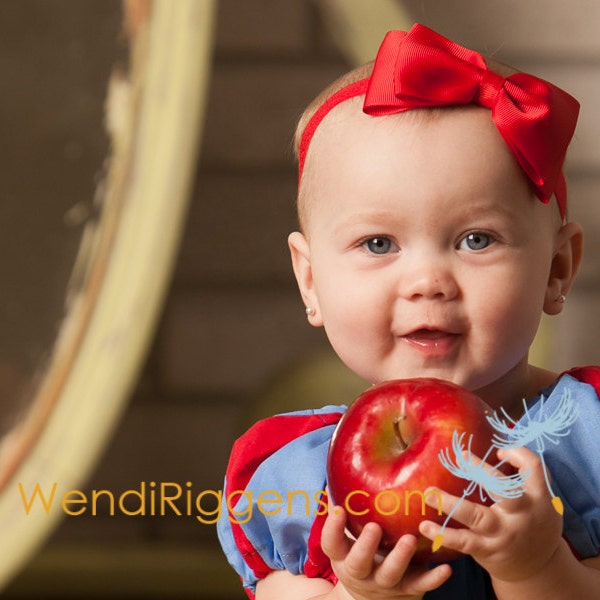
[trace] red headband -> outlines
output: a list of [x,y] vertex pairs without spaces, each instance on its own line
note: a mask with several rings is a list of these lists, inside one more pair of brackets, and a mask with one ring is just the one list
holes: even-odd
[[493,122],[529,179],[536,195],[543,203],[548,203],[554,193],[563,219],[566,211],[566,186],[562,169],[568,145],[574,133],[580,105],[572,96],[550,83],[526,73],[518,73],[505,77],[488,68],[482,56],[449,40],[420,24],[415,24],[409,32],[392,31],[387,34],[381,45],[370,77],[348,85],[329,97],[314,114],[303,131],[299,151],[299,177],[301,177],[308,148],[314,132],[327,113],[340,103],[352,97],[366,94],[363,111],[371,116],[383,116],[418,108],[464,105],[473,103],[491,109]]

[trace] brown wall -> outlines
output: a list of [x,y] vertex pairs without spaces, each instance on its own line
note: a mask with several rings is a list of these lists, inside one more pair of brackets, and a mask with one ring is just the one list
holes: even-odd
[[[315,4],[306,0],[221,0],[207,120],[189,217],[173,281],[152,349],[130,404],[112,443],[85,489],[109,489],[117,493],[145,482],[192,482],[194,491],[220,488],[230,446],[237,433],[262,411],[260,406],[282,390],[286,376],[297,382],[289,367],[327,349],[323,334],[308,326],[289,266],[286,236],[295,226],[294,202],[296,175],[290,148],[294,124],[305,103],[348,66],[332,43]],[[77,597],[77,590],[115,590],[115,597],[135,597],[144,586],[143,579],[161,582],[169,591],[164,597],[242,598],[233,575],[223,563],[212,526],[198,524],[193,517],[87,517],[66,518],[29,570],[23,574],[7,597],[17,597],[29,590],[31,597],[68,597],[62,586]],[[507,60],[563,83],[590,103],[599,97],[597,54],[591,34],[579,45],[568,35],[560,52],[533,40],[526,30],[518,30],[513,46],[502,47],[502,36],[511,32],[502,14],[488,17],[498,23],[496,42],[476,37],[483,25],[474,17],[450,21],[436,9],[440,2],[420,2],[416,17],[435,27],[445,22],[444,30],[482,49],[491,49]],[[600,278],[593,260],[587,258],[582,279],[568,301],[550,357],[559,368],[580,362],[600,362],[598,351]],[[600,147],[597,143],[600,124],[592,109],[587,108],[569,167],[575,216],[584,219],[590,230],[589,254],[599,256],[600,211],[595,207],[600,187]],[[306,400],[306,404],[326,404],[332,398],[301,397],[318,386],[297,386],[280,404],[282,410]],[[113,571],[75,566],[74,556],[87,553],[99,564],[113,565]],[[358,385],[355,380],[334,401],[349,399]],[[104,560],[112,554],[121,569]],[[448,13],[458,2],[446,2]]]

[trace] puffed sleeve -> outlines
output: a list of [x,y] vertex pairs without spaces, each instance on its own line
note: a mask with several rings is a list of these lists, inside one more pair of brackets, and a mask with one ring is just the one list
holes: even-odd
[[335,581],[329,561],[320,548],[320,533],[326,514],[325,488],[327,451],[334,428],[345,410],[344,406],[329,406],[321,409],[294,412],[275,416],[258,422],[234,443],[226,473],[222,501],[223,509],[217,527],[219,539],[228,561],[238,574],[249,597],[253,599],[256,583],[273,570],[286,570],[293,574],[303,574]]
[[[596,556],[600,553],[600,404],[597,391],[594,386],[579,380],[566,373],[559,380],[548,396],[528,409],[530,419],[534,418],[540,409],[550,414],[557,406],[564,394],[570,394],[575,408],[577,417],[567,435],[544,444],[543,455],[552,477],[552,489],[562,499],[564,507],[563,534],[580,559]],[[536,443],[528,445],[536,452]]]

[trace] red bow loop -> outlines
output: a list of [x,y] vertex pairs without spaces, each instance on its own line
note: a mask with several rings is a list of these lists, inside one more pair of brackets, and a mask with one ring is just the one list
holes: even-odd
[[[537,196],[543,202],[548,203],[553,193],[564,192],[564,177],[562,171],[566,151],[575,129],[579,108],[577,101],[560,89],[550,83],[525,73],[515,73],[507,78],[502,91],[492,109],[492,118],[502,136],[532,183]],[[566,198],[557,197],[564,214]]]
[[[394,83],[397,97],[423,107],[457,104],[467,104],[473,102],[479,94],[480,83],[484,78],[487,67],[481,55],[436,34],[432,36],[424,35],[420,29],[413,27],[408,33],[403,43],[398,46],[394,77]],[[421,93],[424,88],[429,92],[426,94]]]
[[[391,31],[385,36],[378,53],[364,105],[365,112],[374,116],[399,112],[410,109],[473,103],[480,95],[480,84],[486,80],[487,67],[482,56],[478,53],[462,47],[423,26],[415,25],[408,33],[400,31]],[[393,81],[389,76],[393,72]]]

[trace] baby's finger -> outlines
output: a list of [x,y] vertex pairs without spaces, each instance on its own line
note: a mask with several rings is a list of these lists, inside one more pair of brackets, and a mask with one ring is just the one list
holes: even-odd
[[431,546],[437,550],[441,547],[448,549],[457,551],[465,554],[469,554],[473,547],[474,540],[482,539],[481,535],[474,534],[468,529],[464,528],[458,529],[447,527],[442,532],[442,527],[438,524],[431,521],[422,521],[419,526],[419,532],[425,537],[436,542]]
[[546,472],[543,462],[537,454],[525,447],[518,448],[502,449],[498,451],[498,457],[515,467],[524,480],[523,495],[517,501],[503,502],[501,508],[507,510],[511,509],[518,510],[522,508],[522,504],[547,498],[551,495],[546,481],[550,482],[550,473]]
[[[438,488],[428,488],[425,492],[424,498],[427,505],[439,512],[440,511],[447,515],[452,511],[456,511],[460,509],[461,505],[469,503],[469,501]],[[452,519],[459,520],[458,518],[455,518],[456,512],[453,512]]]
[[346,557],[344,564],[344,568],[348,576],[357,579],[365,579],[371,575],[377,561],[381,560],[377,553],[382,536],[382,531],[380,526],[374,523],[367,523],[352,546]]
[[375,575],[375,579],[379,586],[385,588],[392,588],[399,584],[404,576],[417,547],[417,541],[414,535],[404,535],[397,541],[395,545],[378,567]]
[[331,561],[339,561],[344,560],[350,551],[352,543],[345,534],[346,515],[344,509],[338,506],[331,506],[324,524],[321,536],[321,545],[324,552],[329,557]]
[[467,450],[463,450],[462,454],[464,459],[468,462],[477,467],[481,465],[485,471],[492,472],[496,470],[495,466],[487,462],[484,462],[482,458],[475,454]]
[[564,505],[562,499],[553,491],[551,473],[542,460],[541,456],[524,447],[511,449],[501,450],[498,453],[519,470],[520,474],[526,479],[526,491],[518,504],[512,505],[508,504],[502,508],[507,509],[535,511],[539,516],[543,511],[543,506],[550,507],[561,517],[564,513]]
[[420,597],[426,593],[434,590],[441,586],[452,574],[452,569],[449,564],[441,564],[433,568],[425,570],[420,570],[409,571],[406,575],[402,584],[402,592],[405,594],[414,595]]
[[416,595],[421,596],[427,592],[437,588],[451,575],[451,567],[446,564],[430,569],[424,567],[409,565],[417,547],[417,539],[411,535],[404,535],[396,544],[375,572],[375,580],[379,587],[391,589],[399,587],[402,594]]
[[520,447],[516,448],[507,448],[498,450],[497,455],[499,459],[507,462],[517,469],[527,480],[533,477],[543,478],[543,466],[540,458],[537,454],[525,447]]
[[[460,498],[442,490],[436,490],[436,494],[427,494],[426,499],[427,504],[431,506],[440,506],[443,513],[447,515],[452,513],[452,519],[475,532],[484,533],[490,528],[491,521],[495,521],[494,516],[490,513],[489,508],[478,503],[470,501],[464,498]],[[432,533],[432,529],[427,527],[428,534]]]

